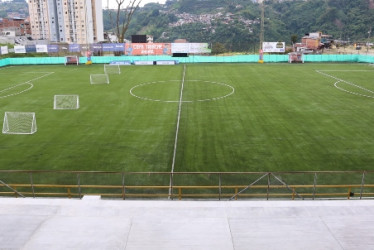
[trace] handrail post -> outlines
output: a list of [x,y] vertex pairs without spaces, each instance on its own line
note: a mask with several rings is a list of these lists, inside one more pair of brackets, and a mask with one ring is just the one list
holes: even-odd
[[125,200],[125,196],[126,192],[125,187],[125,173],[122,173],[122,196],[123,200]]
[[31,186],[33,197],[34,198],[35,198],[35,194],[33,182],[32,173],[31,172],[29,173]]
[[315,171],[314,175],[313,188],[313,195],[312,199],[314,200],[315,199],[316,191],[317,178],[317,174]]
[[266,195],[267,200],[269,200],[269,196],[270,186],[270,174],[272,173],[268,173],[267,180],[267,197]]
[[169,195],[169,199],[173,200],[173,174],[171,171],[170,176],[170,186]]
[[81,191],[80,180],[80,175],[78,172],[77,177],[78,189],[79,195],[79,199],[82,199]]
[[221,200],[221,191],[222,193],[221,186],[221,173],[219,173],[219,200]]
[[362,175],[361,187],[360,192],[360,201],[362,199],[363,191],[365,180],[365,170]]

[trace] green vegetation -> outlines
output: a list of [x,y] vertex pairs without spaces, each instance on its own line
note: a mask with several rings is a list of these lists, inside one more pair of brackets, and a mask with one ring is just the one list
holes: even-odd
[[[374,74],[374,69],[364,64],[307,64],[303,65],[273,64],[196,64],[187,66],[185,77],[176,155],[175,171],[298,171],[321,170],[369,170],[374,162],[374,146],[372,129],[374,104],[370,81]],[[178,103],[184,66],[153,66],[149,67],[133,66],[121,67],[122,75],[110,75],[110,84],[94,85],[89,84],[89,75],[103,72],[103,65],[79,66],[24,66],[1,68],[0,73],[0,108],[3,116],[5,111],[36,112],[38,131],[32,135],[16,135],[0,134],[0,169],[27,170],[97,170],[120,171],[171,171],[178,114]],[[80,108],[76,110],[53,110],[53,97],[57,94],[77,94],[80,98]],[[346,91],[334,87],[335,79],[319,74],[315,70],[334,70],[325,72],[347,82],[341,82],[336,86]],[[30,91],[21,92],[29,86],[15,85],[30,82],[34,85]],[[55,72],[47,77],[47,72]],[[236,91],[230,96],[233,87]]]

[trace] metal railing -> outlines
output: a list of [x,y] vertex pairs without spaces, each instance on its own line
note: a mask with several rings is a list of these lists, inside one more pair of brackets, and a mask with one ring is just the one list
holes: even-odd
[[81,198],[86,195],[92,195],[115,199],[168,199],[172,200],[193,199],[215,200],[282,199],[300,200],[309,199],[374,199],[374,171],[329,171],[307,172],[173,172],[118,172],[96,171],[24,171],[0,170],[0,196],[17,197],[52,197]]

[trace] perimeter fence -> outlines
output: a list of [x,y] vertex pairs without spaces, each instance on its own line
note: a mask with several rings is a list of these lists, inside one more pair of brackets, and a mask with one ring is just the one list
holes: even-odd
[[[257,63],[259,59],[259,55],[244,55],[222,56],[212,56],[191,55],[187,57],[178,57],[166,56],[160,55],[162,56],[92,56],[91,59],[92,63],[97,64],[107,64],[113,62],[121,62],[128,61],[126,62],[143,61],[172,61],[176,60],[180,63]],[[319,55],[304,55],[304,62],[340,62],[357,63],[374,63],[374,56],[370,55],[352,54],[343,54],[327,55],[321,54]],[[30,57],[28,58],[8,58],[0,60],[0,66],[21,65],[37,65],[60,64],[65,64],[65,57]],[[288,63],[288,55],[264,55],[264,63]],[[87,57],[79,57],[79,64],[85,64],[87,61]]]
[[374,199],[374,171],[347,171],[291,172],[158,172],[115,172],[93,171],[26,171],[0,170],[0,196],[9,197],[48,197],[81,198],[87,195],[93,195],[109,199],[157,199],[184,200],[188,199],[219,200],[246,200],[251,199],[272,200],[277,199],[300,200],[331,199]]

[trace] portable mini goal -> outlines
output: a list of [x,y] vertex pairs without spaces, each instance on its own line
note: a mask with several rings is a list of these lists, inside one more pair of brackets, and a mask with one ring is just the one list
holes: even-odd
[[79,109],[79,96],[77,95],[55,95],[54,98],[54,104],[53,106],[55,110],[74,109]]
[[90,77],[90,83],[93,84],[109,84],[109,78],[107,74],[91,74]]
[[289,58],[288,62],[291,63],[304,63],[304,58],[303,53],[299,52],[292,52],[288,54],[289,56]]
[[36,132],[37,130],[35,113],[33,112],[5,112],[3,126],[2,133],[5,134],[32,134]]
[[104,64],[104,70],[105,74],[121,74],[120,67],[120,65],[116,65]]
[[65,66],[70,64],[71,66],[71,64],[74,65],[79,65],[79,60],[78,56],[65,56]]

